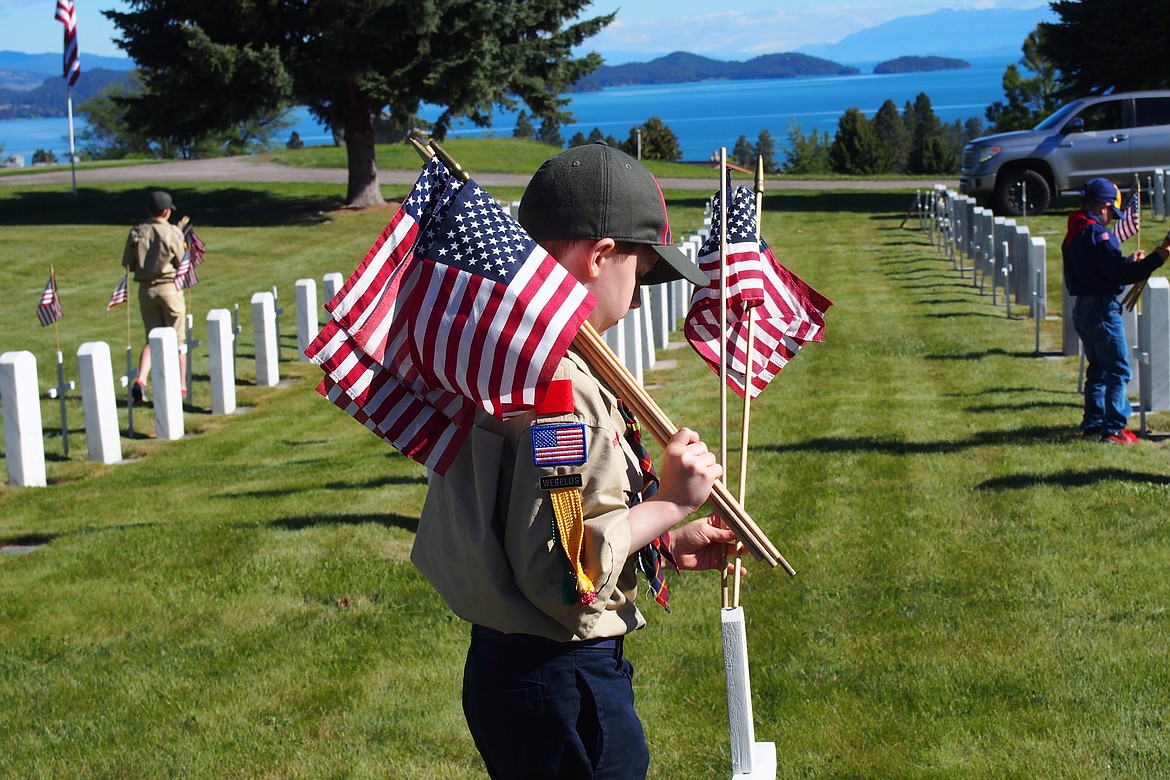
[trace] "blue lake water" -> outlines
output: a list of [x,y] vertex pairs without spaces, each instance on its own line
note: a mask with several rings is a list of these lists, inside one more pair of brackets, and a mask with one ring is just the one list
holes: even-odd
[[[886,99],[892,99],[900,109],[922,92],[928,95],[937,116],[946,123],[973,117],[983,119],[986,106],[1003,98],[1002,77],[1008,62],[1001,60],[973,61],[970,69],[907,74],[839,76],[618,87],[570,96],[575,121],[561,128],[566,141],[578,130],[587,136],[594,127],[624,142],[631,128],[656,115],[678,136],[685,161],[706,159],[722,145],[730,149],[741,134],[754,143],[761,129],[768,129],[780,150],[784,148],[787,130],[797,122],[804,133],[828,131],[831,138],[844,111],[855,106],[871,117]],[[5,148],[4,155],[23,154],[27,164],[36,148],[52,149],[62,161],[68,158],[68,123],[65,118],[0,121],[0,144]],[[308,145],[333,143],[331,134],[309,116],[306,109],[295,109],[290,116],[294,123],[282,136],[295,130]],[[515,113],[498,112],[491,128],[478,128],[462,123],[453,129],[452,136],[512,136]],[[434,119],[440,111],[432,107],[420,112],[424,119]],[[79,134],[84,123],[78,117],[74,125]]]

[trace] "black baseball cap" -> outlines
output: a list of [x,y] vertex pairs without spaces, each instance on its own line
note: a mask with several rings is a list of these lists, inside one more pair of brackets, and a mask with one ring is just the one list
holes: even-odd
[[147,210],[152,214],[160,214],[164,211],[173,208],[173,200],[170,194],[161,190],[157,190],[150,193],[147,200]]
[[661,258],[641,281],[646,285],[684,279],[698,286],[707,286],[709,279],[683,252],[673,245],[665,202],[657,181],[640,162],[623,152],[600,141],[569,149],[545,161],[532,177],[520,202],[518,217],[520,224],[537,241],[551,240],[612,238],[617,241],[650,245]]

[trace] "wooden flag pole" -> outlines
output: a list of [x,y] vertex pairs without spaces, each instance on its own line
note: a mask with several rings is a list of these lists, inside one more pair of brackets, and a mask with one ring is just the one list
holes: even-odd
[[[719,398],[720,418],[720,448],[719,463],[725,475],[727,474],[728,403],[727,392],[727,362],[728,354],[727,321],[727,222],[729,189],[726,147],[721,147],[719,154],[719,214],[719,309],[720,337],[719,342],[720,368],[719,372],[720,388]],[[726,609],[730,606],[729,579],[730,575],[727,566],[727,547],[722,554],[723,562],[721,569],[721,606]],[[738,545],[734,542],[729,547],[734,548]]]
[[[744,393],[741,426],[741,435],[738,500],[741,505],[746,506],[746,497],[749,443],[750,437],[750,415],[754,369],[755,306],[747,310],[748,323],[746,344]],[[762,215],[764,186],[764,162],[762,156],[758,156],[754,184],[756,219],[756,242],[759,246],[762,234]],[[735,545],[735,553],[733,573],[734,579],[732,606],[738,608],[740,600],[742,546],[738,541]]]
[[[609,387],[628,404],[636,416],[661,446],[665,446],[678,429],[669,419],[654,400],[616,356],[591,324],[586,322],[572,343],[594,370]],[[727,489],[721,481],[716,481],[709,499],[717,515],[726,522],[755,557],[773,567],[779,565],[790,575],[795,575],[795,571]],[[444,153],[432,142],[430,146],[441,159]],[[417,144],[416,149],[425,159],[430,157]]]
[[[1128,311],[1132,311],[1138,303],[1147,283],[1146,279],[1134,284],[1123,299],[1122,303]],[[1137,243],[1139,249],[1141,245],[1141,224],[1140,219],[1141,199],[1140,195],[1141,191],[1140,183],[1140,179],[1135,175],[1134,181],[1138,196],[1139,220],[1136,233]]]

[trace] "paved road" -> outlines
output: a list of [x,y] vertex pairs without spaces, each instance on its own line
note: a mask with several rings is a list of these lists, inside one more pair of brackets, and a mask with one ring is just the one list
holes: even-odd
[[[347,171],[343,169],[293,167],[257,161],[247,156],[201,160],[173,161],[140,165],[80,170],[77,175],[78,182],[120,182],[239,181],[262,182],[313,182],[347,184]],[[836,181],[799,180],[777,177],[767,181],[768,189],[839,190],[843,189],[887,191],[930,187],[939,182],[939,178],[927,179]],[[70,170],[55,170],[50,172],[0,176],[0,186],[14,187],[35,184],[67,184],[71,182]],[[485,187],[500,186],[524,187],[529,179],[528,175],[482,173],[475,176],[476,180]],[[710,190],[715,176],[713,170],[711,178],[695,179],[663,178],[660,183],[664,189]],[[379,170],[379,179],[382,184],[411,184],[417,178],[418,170]]]

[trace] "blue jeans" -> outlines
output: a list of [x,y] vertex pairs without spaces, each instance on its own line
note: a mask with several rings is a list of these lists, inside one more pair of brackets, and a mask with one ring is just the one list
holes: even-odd
[[1083,430],[1099,430],[1105,434],[1115,433],[1125,428],[1132,409],[1125,390],[1131,375],[1120,304],[1116,299],[1100,295],[1095,301],[1087,302],[1078,298],[1073,311],[1074,326],[1082,342],[1087,364],[1084,388],[1084,413],[1081,426]]
[[505,635],[476,625],[466,660],[463,688],[463,708],[471,734],[493,780],[529,778],[533,780],[585,778],[619,780],[645,780],[650,756],[641,724],[633,708],[632,667],[623,657],[622,638],[590,642],[560,643],[528,635]]

